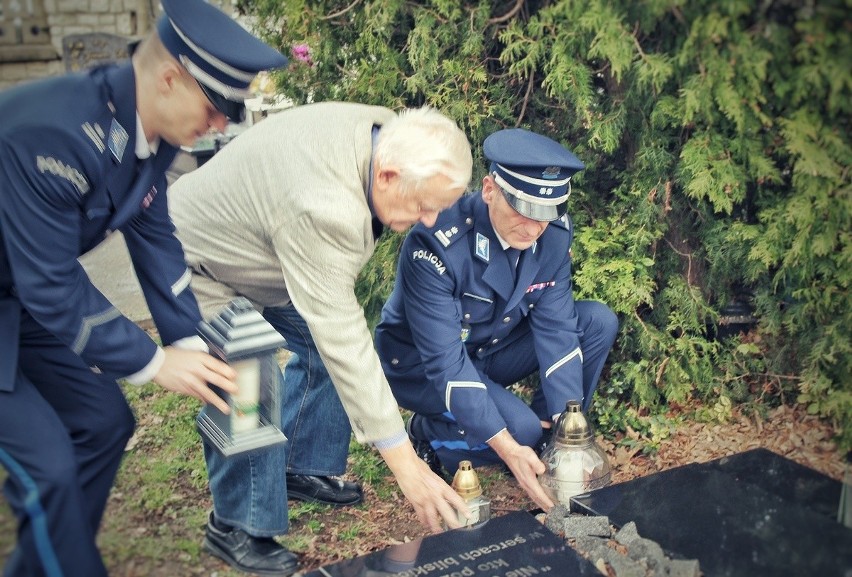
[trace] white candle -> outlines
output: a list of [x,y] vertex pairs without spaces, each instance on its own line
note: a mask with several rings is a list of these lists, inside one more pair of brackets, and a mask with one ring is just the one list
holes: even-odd
[[557,490],[557,500],[563,504],[568,504],[571,497],[578,495],[584,492],[584,454],[580,451],[566,451],[561,457],[553,473]]
[[258,428],[259,422],[260,376],[260,359],[252,358],[230,364],[237,373],[237,382],[239,389],[238,393],[232,396],[231,429],[233,434],[249,431]]

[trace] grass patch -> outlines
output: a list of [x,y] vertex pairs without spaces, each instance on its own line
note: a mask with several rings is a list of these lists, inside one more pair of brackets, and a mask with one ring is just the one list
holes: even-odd
[[331,505],[326,505],[318,503],[313,503],[299,501],[291,503],[288,509],[288,518],[291,523],[298,521],[303,522],[310,519],[318,514],[322,514],[332,509]]
[[[143,386],[122,385],[137,420],[136,431],[127,448],[113,488],[98,537],[98,543],[111,577],[155,577],[190,576],[245,577],[244,573],[234,570],[202,550],[204,529],[212,504],[201,440],[194,423],[201,405],[197,400],[172,393],[150,383]],[[350,445],[347,473],[365,487],[365,503],[354,507],[335,508],[327,505],[291,501],[289,509],[290,532],[279,539],[284,546],[301,556],[302,562],[308,565],[356,555],[381,543],[388,543],[399,534],[417,537],[421,530],[412,509],[402,495],[390,471],[376,449],[353,441]],[[16,522],[7,505],[0,498],[0,566],[4,563],[15,544]],[[0,482],[5,478],[5,471],[0,467]]]
[[360,535],[363,529],[362,523],[356,523],[352,525],[341,530],[338,534],[339,538],[344,541],[349,541],[357,539]]
[[370,485],[376,493],[379,498],[389,498],[391,494],[397,492],[397,487],[390,470],[377,450],[370,446],[360,444],[353,437],[349,446],[348,469],[361,483]]

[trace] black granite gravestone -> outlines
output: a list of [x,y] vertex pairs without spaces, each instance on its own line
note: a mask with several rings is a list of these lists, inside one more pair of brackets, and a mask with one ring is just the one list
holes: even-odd
[[836,521],[842,483],[764,449],[758,449],[703,464],[692,464],[592,491],[587,497],[572,499],[572,510],[597,515],[606,515],[616,527],[634,521],[641,536],[654,540],[672,557],[698,559],[704,577],[811,576],[852,577],[852,530]]
[[495,518],[477,527],[454,530],[389,547],[381,551],[323,567],[306,574],[305,577],[380,577],[393,575],[399,577],[565,577],[600,575],[595,567],[570,548],[565,541],[548,530],[527,512],[515,512]]

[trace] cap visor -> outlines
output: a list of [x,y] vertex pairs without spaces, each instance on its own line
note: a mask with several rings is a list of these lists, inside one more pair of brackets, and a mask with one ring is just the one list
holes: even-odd
[[240,123],[244,121],[246,116],[246,110],[244,102],[239,102],[228,99],[222,95],[208,87],[199,81],[198,83],[207,97],[218,111],[224,114],[230,120],[236,123]]
[[550,222],[558,219],[567,212],[567,201],[556,205],[545,205],[535,204],[518,198],[501,188],[501,190],[505,199],[514,210],[520,214],[532,220],[543,222]]

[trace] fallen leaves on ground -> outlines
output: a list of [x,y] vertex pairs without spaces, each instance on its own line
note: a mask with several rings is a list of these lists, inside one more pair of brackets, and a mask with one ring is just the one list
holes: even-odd
[[[735,412],[730,422],[713,424],[694,422],[686,422],[676,428],[670,437],[661,441],[657,452],[651,456],[641,454],[642,447],[621,445],[599,438],[599,442],[609,457],[612,468],[612,482],[617,483],[691,463],[702,463],[756,448],[764,448],[840,481],[844,471],[844,462],[832,438],[834,431],[830,425],[807,413],[802,407],[781,406],[770,411],[765,420],[756,416],[747,416]],[[330,513],[324,531],[332,534],[339,530],[344,518],[350,515],[358,517],[365,515],[369,522],[369,530],[354,543],[337,542],[341,549],[330,554],[306,552],[300,556],[305,571],[354,556],[356,551],[373,551],[426,535],[407,504],[398,500],[383,504],[367,486],[365,511],[358,513]],[[536,506],[520,489],[512,477],[497,467],[480,469],[480,478],[491,501],[492,514],[499,515],[518,510],[535,510]],[[322,535],[319,540],[331,539],[329,535]]]
[[[807,413],[802,407],[781,406],[771,410],[765,418],[744,415],[734,410],[733,417],[726,423],[683,422],[660,442],[654,455],[643,454],[637,435],[625,435],[635,444],[621,444],[599,439],[612,464],[612,482],[617,483],[691,463],[701,463],[760,447],[767,449],[840,481],[844,471],[843,459],[832,439],[834,431],[830,425]],[[201,483],[177,477],[167,490],[171,493],[166,505],[147,511],[145,515],[129,514],[124,502],[139,499],[129,488],[118,485],[114,488],[101,533],[120,545],[103,544],[102,549],[112,577],[241,577],[245,576],[205,552],[170,555],[150,551],[143,553],[133,544],[142,537],[158,536],[187,543],[187,550],[198,549],[203,538],[204,522],[186,522],[189,518],[198,519],[212,506],[209,493]],[[371,485],[366,485],[363,505],[338,509],[328,508],[292,519],[289,535],[282,541],[298,553],[304,571],[413,540],[428,534],[419,524],[412,509],[398,490],[382,500]],[[517,510],[534,511],[536,507],[519,488],[513,478],[500,467],[479,469],[481,481],[491,502],[493,516]],[[141,415],[139,435],[132,451],[147,451],[162,428],[146,419],[151,415]],[[10,538],[0,541],[0,562],[11,552],[14,540],[14,522],[4,503],[0,510],[0,525]]]

